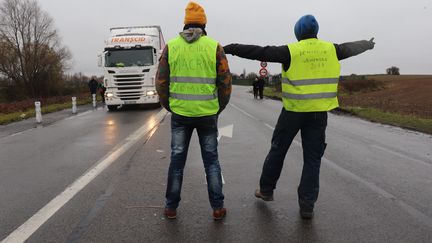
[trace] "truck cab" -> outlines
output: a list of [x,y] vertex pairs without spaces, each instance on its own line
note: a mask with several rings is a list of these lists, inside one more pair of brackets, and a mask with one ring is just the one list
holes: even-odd
[[138,26],[136,27],[119,27],[110,29],[110,37],[106,40],[103,53],[99,55],[98,65],[104,69],[104,86],[106,87],[105,100],[107,106],[109,110],[116,110],[120,105],[143,104],[155,104],[159,103],[159,98],[156,91],[155,84],[155,78],[158,66],[158,61],[165,44],[160,26]]

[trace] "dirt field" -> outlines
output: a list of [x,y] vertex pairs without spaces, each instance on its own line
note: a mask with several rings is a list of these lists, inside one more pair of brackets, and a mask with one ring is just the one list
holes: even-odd
[[364,78],[356,76],[340,82],[340,92],[339,99],[341,106],[367,107],[371,107],[390,112],[412,115],[423,118],[432,118],[432,75],[402,75],[398,76],[386,75],[371,75]]

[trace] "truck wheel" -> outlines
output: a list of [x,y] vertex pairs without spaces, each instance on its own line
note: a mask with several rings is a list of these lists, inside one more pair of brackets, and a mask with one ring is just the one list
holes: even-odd
[[116,105],[107,105],[108,110],[111,111],[116,111],[118,106]]

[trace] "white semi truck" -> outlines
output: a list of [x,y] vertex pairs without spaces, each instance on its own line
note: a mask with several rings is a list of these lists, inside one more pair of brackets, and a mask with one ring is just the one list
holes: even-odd
[[142,104],[155,104],[159,103],[159,98],[156,91],[155,84],[155,77],[157,70],[159,58],[165,45],[165,43],[160,26],[139,26],[135,27],[119,27],[110,29],[110,37],[105,42],[105,46],[103,54],[99,55],[98,66],[103,67],[104,71],[105,100],[107,106],[110,111],[115,110],[121,105]]

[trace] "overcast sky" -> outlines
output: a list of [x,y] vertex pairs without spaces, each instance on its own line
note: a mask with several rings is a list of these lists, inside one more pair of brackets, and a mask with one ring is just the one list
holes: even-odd
[[[342,74],[367,74],[384,73],[387,67],[394,65],[400,68],[402,74],[432,74],[432,0],[324,0],[260,0],[245,0],[241,1],[229,0],[197,0],[205,9],[208,21],[206,30],[209,36],[217,40],[223,45],[234,43],[265,45],[283,45],[296,41],[293,29],[298,18],[306,14],[314,14],[320,26],[318,38],[335,43],[340,43],[365,39],[375,37],[375,49],[358,56],[342,61]],[[97,66],[97,54],[103,50],[104,40],[109,37],[109,27],[145,25],[161,25],[165,40],[175,37],[183,27],[184,11],[187,0],[75,0],[38,0],[41,6],[54,20],[63,42],[71,50],[73,57],[72,69],[68,72],[82,72],[89,75],[103,73]],[[241,73],[244,67],[247,72],[259,72],[259,62],[251,61],[228,55],[231,72]],[[270,64],[268,68],[271,73],[280,73],[280,64]]]

